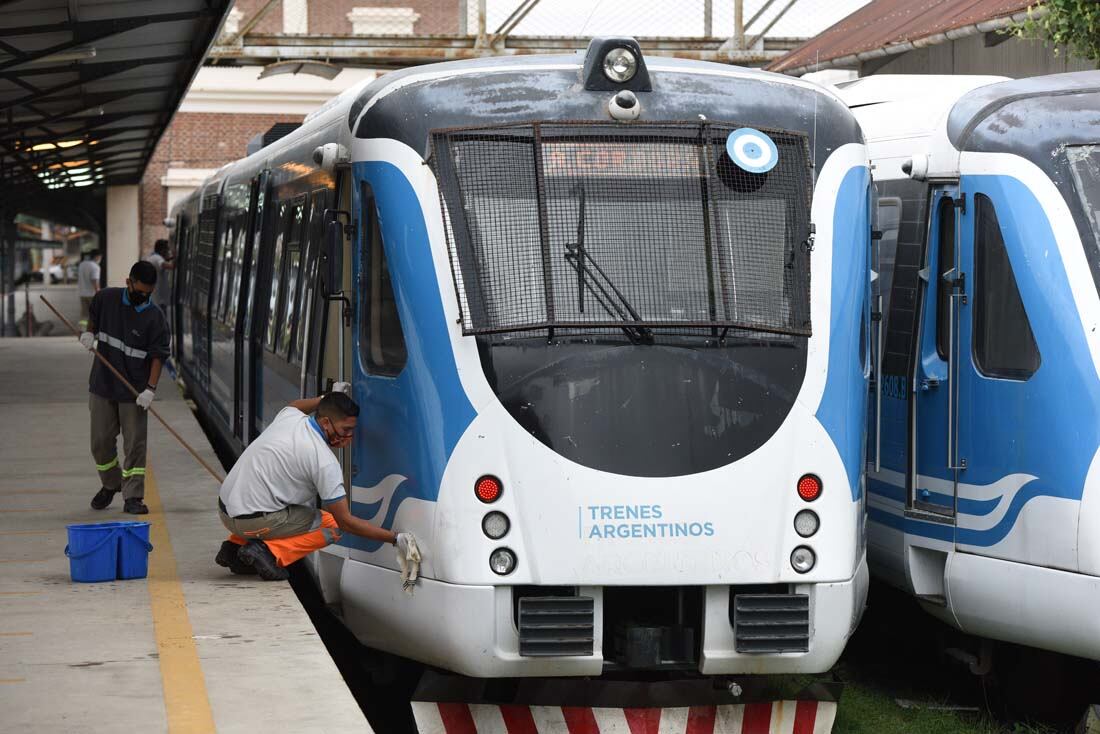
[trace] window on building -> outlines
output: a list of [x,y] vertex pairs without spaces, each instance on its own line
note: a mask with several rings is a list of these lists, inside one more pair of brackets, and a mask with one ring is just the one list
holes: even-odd
[[952,287],[944,281],[944,275],[953,278],[956,258],[955,247],[955,210],[953,200],[944,197],[939,204],[937,262],[935,270],[937,299],[936,308],[936,337],[937,351],[941,359],[947,360],[950,349],[951,328],[950,319],[950,302]]
[[415,31],[415,23],[421,16],[411,7],[353,7],[346,17],[352,25],[354,35],[412,35]]
[[1026,380],[1039,368],[1041,357],[1023,304],[992,201],[986,196],[979,194],[975,197],[976,213],[975,257],[975,293],[973,353],[975,362],[980,372],[986,376],[1009,379]]
[[362,227],[360,258],[361,266],[361,281],[358,289],[360,302],[360,349],[369,372],[374,374],[394,376],[402,371],[407,359],[406,348],[389,272],[373,191],[369,185],[362,183],[361,187]]

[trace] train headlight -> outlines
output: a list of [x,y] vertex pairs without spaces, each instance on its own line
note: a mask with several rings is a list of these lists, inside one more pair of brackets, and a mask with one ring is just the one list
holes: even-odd
[[808,537],[812,536],[818,531],[820,523],[817,515],[811,510],[802,510],[797,513],[794,520],[794,526],[797,533],[802,537]]
[[515,554],[509,548],[498,548],[491,553],[489,560],[490,568],[495,574],[503,576],[511,573],[515,568],[517,561]]
[[806,573],[813,569],[816,562],[816,558],[814,553],[809,547],[803,546],[796,547],[791,555],[790,560],[792,567],[799,573]]
[[510,522],[508,518],[504,513],[497,511],[493,511],[486,514],[482,521],[482,529],[486,536],[495,540],[504,537],[508,532],[510,528]]
[[617,83],[625,83],[632,79],[637,72],[638,61],[633,52],[626,48],[619,47],[613,49],[606,54],[603,60],[603,72],[608,79]]
[[500,480],[494,476],[488,475],[484,475],[477,480],[475,484],[475,494],[480,501],[484,503],[491,503],[496,501],[501,495],[503,491],[503,486]]

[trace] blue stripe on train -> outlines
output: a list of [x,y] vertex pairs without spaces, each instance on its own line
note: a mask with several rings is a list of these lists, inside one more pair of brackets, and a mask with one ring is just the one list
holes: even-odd
[[858,315],[865,308],[869,285],[868,274],[868,239],[870,230],[868,190],[870,174],[865,166],[857,166],[849,170],[842,180],[837,193],[833,227],[833,240],[829,358],[826,385],[816,415],[835,445],[845,466],[853,500],[858,499],[861,491],[859,477],[863,463],[864,431],[868,389],[861,363],[860,346],[860,319]]
[[[362,212],[358,182],[364,181],[371,186],[376,201],[386,257],[407,351],[407,363],[396,378],[369,374],[363,361],[366,348],[360,346],[361,324],[355,324],[354,395],[362,410],[356,435],[354,485],[375,486],[387,475],[400,474],[408,478],[398,486],[389,502],[351,503],[355,514],[389,529],[402,502],[409,496],[434,502],[438,497],[443,474],[455,446],[476,415],[459,378],[423,212],[418,197],[406,175],[395,165],[385,162],[354,163],[356,212]],[[341,544],[367,551],[378,550],[382,544],[346,534]],[[357,272],[362,272],[361,252],[356,251]]]

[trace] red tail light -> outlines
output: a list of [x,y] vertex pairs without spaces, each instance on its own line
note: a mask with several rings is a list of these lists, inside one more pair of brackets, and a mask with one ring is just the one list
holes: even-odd
[[822,485],[821,481],[816,475],[810,474],[806,474],[799,479],[797,486],[797,492],[802,499],[808,502],[816,500],[820,496],[822,489]]
[[503,489],[501,481],[495,477],[490,475],[485,475],[478,479],[475,485],[475,494],[479,500],[485,503],[491,503],[497,500],[501,496]]

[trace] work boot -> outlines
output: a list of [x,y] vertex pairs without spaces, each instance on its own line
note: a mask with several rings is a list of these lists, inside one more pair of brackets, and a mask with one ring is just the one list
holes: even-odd
[[130,514],[141,515],[148,514],[149,512],[148,508],[144,503],[141,498],[129,498],[125,500],[123,511]]
[[110,490],[106,488],[101,488],[93,498],[90,504],[92,509],[98,510],[102,510],[108,507],[112,503],[114,496],[121,490]]
[[216,564],[227,568],[233,573],[239,575],[253,575],[258,572],[253,566],[247,565],[238,557],[238,552],[241,547],[237,544],[227,540],[222,543],[220,549],[215,558]]
[[275,557],[263,541],[251,541],[238,549],[238,559],[245,564],[254,568],[264,581],[281,581],[289,578],[289,572],[285,568],[278,566]]

